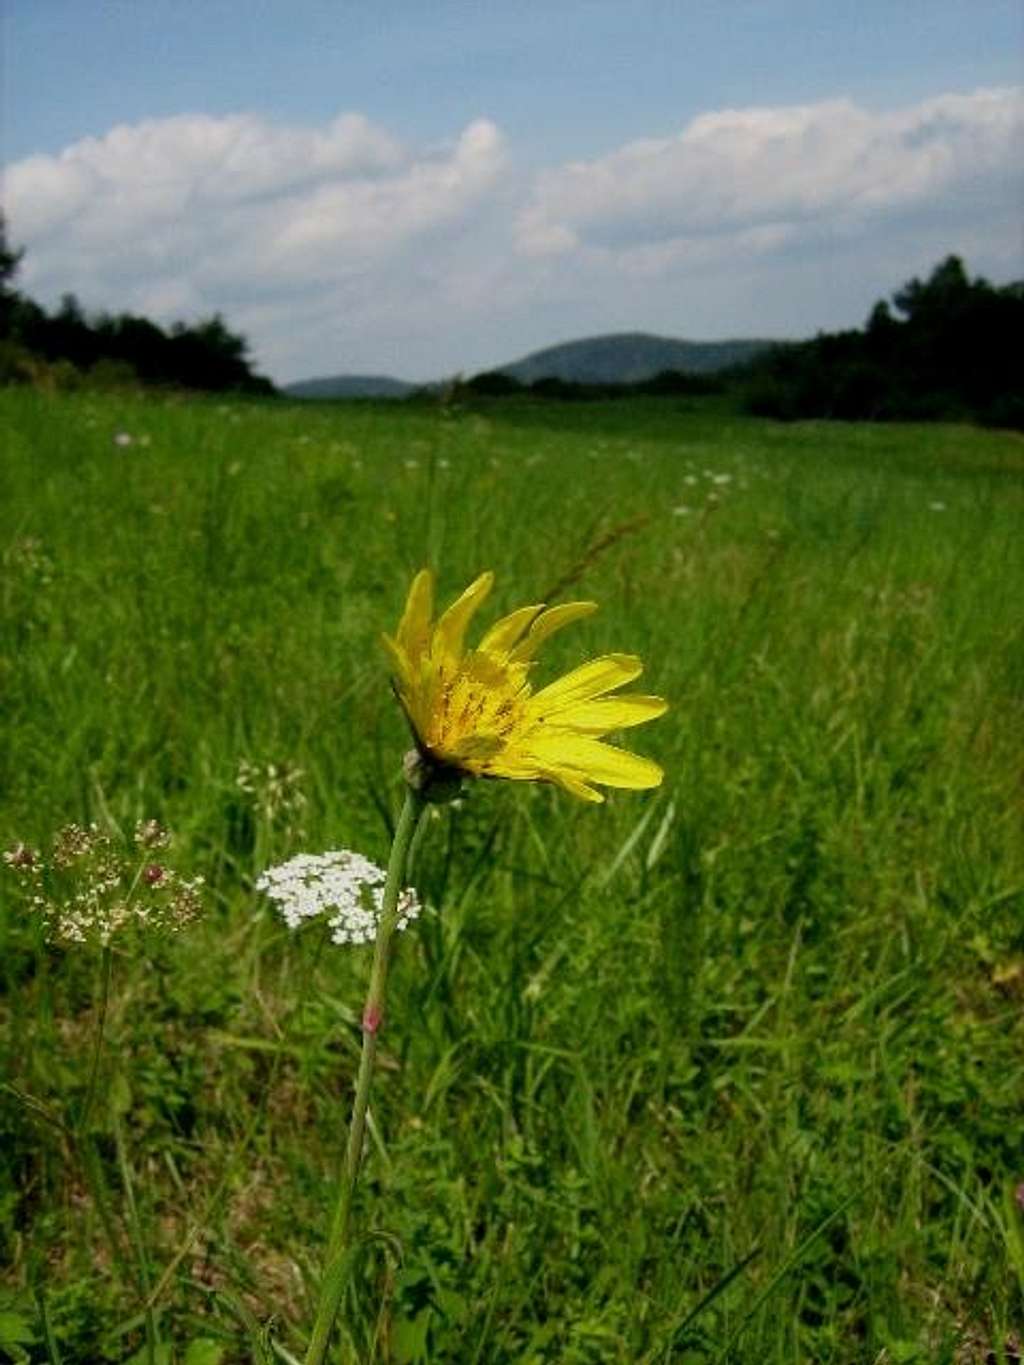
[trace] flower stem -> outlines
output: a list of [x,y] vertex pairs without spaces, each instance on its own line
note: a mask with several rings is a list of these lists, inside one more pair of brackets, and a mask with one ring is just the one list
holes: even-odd
[[110,1001],[112,972],[112,951],[108,943],[102,949],[99,970],[99,984],[95,994],[95,1024],[90,1065],[85,1096],[77,1118],[70,1126],[72,1148],[80,1159],[85,1180],[108,1242],[114,1263],[119,1265],[125,1259],[111,1206],[110,1196],[97,1144],[89,1126],[97,1094],[106,1038],[105,1033]]
[[102,948],[100,968],[100,986],[97,994],[96,1015],[92,1056],[85,1097],[76,1127],[78,1134],[85,1134],[96,1095],[101,1060],[105,1038],[105,1028],[109,1006],[112,969],[112,951],[108,942]]
[[113,1116],[116,1151],[128,1216],[129,1227],[136,1257],[136,1271],[140,1295],[144,1306],[146,1365],[156,1365],[157,1351],[160,1343],[155,1311],[150,1296],[150,1273],[141,1223],[135,1198],[133,1182],[120,1118],[115,1111]]
[[382,1022],[392,939],[398,918],[398,900],[404,879],[411,842],[426,804],[425,796],[409,787],[393,839],[369,985],[362,1016],[362,1047],[344,1162],[341,1172],[318,1307],[304,1365],[322,1365],[347,1281],[350,1262],[349,1234],[351,1210],[359,1173],[379,1029]]

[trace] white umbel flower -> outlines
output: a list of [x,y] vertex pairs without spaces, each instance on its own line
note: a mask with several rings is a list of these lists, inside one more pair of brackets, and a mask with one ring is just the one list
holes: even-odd
[[[325,915],[333,942],[339,944],[359,944],[371,942],[376,938],[382,907],[386,874],[381,868],[359,853],[347,850],[330,850],[321,854],[299,854],[282,864],[266,870],[254,885],[274,902],[290,928],[296,928],[305,920]],[[419,914],[421,908],[414,889],[407,888],[399,895],[397,929],[405,929]]]

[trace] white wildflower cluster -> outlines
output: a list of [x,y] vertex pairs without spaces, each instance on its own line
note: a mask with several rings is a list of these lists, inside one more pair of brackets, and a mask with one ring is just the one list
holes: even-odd
[[709,485],[705,493],[703,507],[695,503],[682,500],[671,507],[671,514],[678,518],[687,517],[695,513],[699,513],[701,522],[722,503],[724,492],[735,482],[739,489],[746,490],[749,486],[747,479],[742,477],[738,478],[732,472],[703,468],[698,471],[696,466],[688,462],[684,466],[687,472],[682,475],[682,483],[686,486],[681,499],[698,497],[702,481]]
[[[375,940],[381,914],[386,874],[382,869],[359,853],[346,850],[331,850],[321,854],[298,854],[285,863],[267,870],[257,879],[256,888],[274,901],[288,926],[294,929],[306,920],[325,914],[333,943],[342,944],[362,944]],[[414,890],[407,888],[399,896],[397,928],[404,929],[419,915],[421,906]]]
[[201,877],[185,878],[164,863],[148,861],[154,851],[168,848],[171,835],[154,820],[139,821],[129,845],[97,825],[67,824],[56,833],[48,856],[20,842],[3,854],[3,861],[24,885],[30,910],[42,917],[49,939],[64,943],[94,943],[107,946],[117,934],[130,929],[177,933],[202,914]]

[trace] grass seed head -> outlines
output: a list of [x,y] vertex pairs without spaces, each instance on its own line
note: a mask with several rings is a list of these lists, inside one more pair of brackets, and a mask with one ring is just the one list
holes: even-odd
[[300,816],[308,803],[303,787],[305,772],[300,768],[287,763],[257,763],[244,758],[239,761],[236,779],[237,788],[247,796],[251,805],[268,824],[291,826],[293,819]]

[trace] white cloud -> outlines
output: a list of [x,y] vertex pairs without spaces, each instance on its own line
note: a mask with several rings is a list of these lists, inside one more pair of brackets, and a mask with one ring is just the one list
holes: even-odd
[[[307,289],[346,303],[346,285],[369,289],[445,229],[460,229],[501,173],[505,154],[499,130],[485,119],[470,123],[450,145],[424,150],[406,148],[358,114],[342,115],[323,129],[281,128],[252,114],[220,118],[192,115],[117,127],[100,139],[85,139],[55,156],[35,156],[11,165],[5,178],[11,237],[28,248],[20,283],[44,302],[67,290],[77,292],[87,306],[148,311],[164,318],[223,308],[233,321],[258,301],[277,300],[277,333],[287,331],[289,306]],[[263,334],[260,348],[275,353],[283,341]]]
[[82,213],[94,229],[114,219],[144,226],[203,204],[251,202],[266,194],[277,198],[332,177],[349,181],[383,175],[401,163],[401,149],[360,115],[342,115],[323,130],[277,128],[254,115],[242,114],[221,118],[191,114],[115,128],[101,139],[89,138],[73,144],[56,157],[35,156],[15,164],[7,174],[7,190],[28,235],[46,237]]
[[597,158],[533,172],[514,164],[494,123],[480,118],[439,147],[410,147],[358,114],[345,114],[318,128],[285,127],[265,117],[188,115],[119,127],[72,145],[56,156],[32,156],[8,167],[5,185],[10,240],[27,248],[19,283],[46,305],[73,290],[88,308],[140,311],[165,322],[219,310],[251,340],[258,364],[279,379],[352,370],[383,370],[418,379],[498,363],[539,345],[593,331],[645,328],[687,336],[788,335],[862,321],[872,301],[957,250],[975,271],[1019,274],[1018,156],[1022,121],[1019,91],[943,95],[907,108],[879,113],[840,98],[817,105],[708,111],[673,136],[634,141]]
[[985,184],[1016,180],[1023,122],[1019,91],[985,90],[967,95],[944,95],[901,110],[872,113],[845,99],[805,106],[727,110],[700,115],[674,137],[632,142],[600,158],[552,169],[541,175],[517,223],[517,246],[526,255],[562,254],[585,249],[608,252],[628,265],[635,252],[648,259],[662,247],[666,266],[692,251],[701,257],[708,238],[716,240],[721,255],[737,250],[769,252],[821,231],[841,232],[863,226],[868,220],[937,204]]

